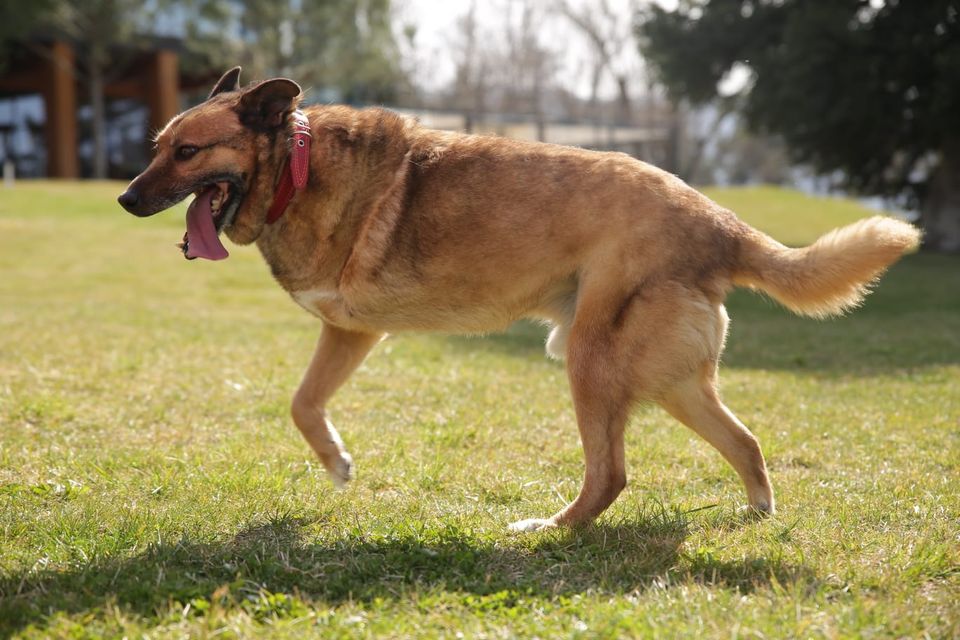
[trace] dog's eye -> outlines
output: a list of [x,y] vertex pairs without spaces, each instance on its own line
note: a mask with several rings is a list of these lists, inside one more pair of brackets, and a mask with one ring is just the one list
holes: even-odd
[[199,150],[197,146],[191,145],[182,145],[177,148],[176,152],[176,156],[178,160],[186,160],[192,158]]

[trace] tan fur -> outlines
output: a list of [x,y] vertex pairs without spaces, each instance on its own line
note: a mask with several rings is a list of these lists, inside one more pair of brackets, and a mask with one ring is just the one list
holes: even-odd
[[726,335],[725,296],[734,284],[757,287],[799,313],[817,316],[840,312],[858,304],[870,283],[901,254],[916,247],[918,234],[909,224],[875,217],[828,234],[807,249],[788,249],[743,222],[672,175],[623,154],[433,131],[388,111],[330,106],[306,109],[314,135],[308,188],[294,197],[284,217],[269,227],[263,223],[287,152],[288,130],[244,126],[254,116],[241,112],[254,88],[222,93],[174,120],[159,136],[157,160],[132,185],[159,201],[169,197],[190,166],[177,166],[164,150],[191,139],[225,140],[197,163],[227,167],[244,175],[246,194],[235,219],[224,232],[237,243],[255,242],[279,283],[304,307],[324,320],[324,331],[293,406],[294,421],[337,481],[349,479],[351,460],[324,412],[328,400],[385,332],[416,330],[475,333],[501,330],[519,318],[539,318],[553,323],[548,352],[565,358],[587,465],[581,494],[552,518],[525,520],[513,525],[522,530],[588,521],[604,510],[626,484],[622,433],[631,408],[637,401],[654,400],[720,450],[744,479],[751,508],[772,513],[775,503],[758,441],[721,402],[716,390],[717,365]]
[[800,249],[787,248],[759,232],[750,235],[739,268],[734,275],[734,284],[757,287],[768,293],[796,313],[816,317],[840,314],[859,305],[868,291],[868,287],[877,280],[885,269],[905,252],[915,249],[919,242],[919,230],[897,220],[875,216],[830,232],[808,247]]

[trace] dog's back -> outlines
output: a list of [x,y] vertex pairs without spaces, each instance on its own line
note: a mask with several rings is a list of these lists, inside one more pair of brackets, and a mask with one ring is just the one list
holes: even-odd
[[360,233],[354,262],[345,269],[343,283],[370,278],[375,268],[381,278],[393,268],[406,272],[416,269],[418,284],[437,283],[452,302],[460,289],[472,303],[503,306],[504,314],[497,326],[526,311],[505,301],[512,299],[536,305],[532,291],[577,274],[588,263],[612,253],[620,263],[621,279],[675,278],[704,289],[712,298],[723,297],[731,284],[761,289],[800,314],[820,316],[841,312],[858,304],[873,279],[920,240],[918,231],[906,223],[887,218],[874,217],[831,233],[807,249],[789,249],[750,227],[672,175],[620,153],[601,153],[561,146],[429,130],[388,111],[319,107],[313,120],[338,133],[344,146],[357,150],[359,171],[369,176],[364,188],[380,184],[378,201],[366,210],[368,228],[390,231],[375,238]]

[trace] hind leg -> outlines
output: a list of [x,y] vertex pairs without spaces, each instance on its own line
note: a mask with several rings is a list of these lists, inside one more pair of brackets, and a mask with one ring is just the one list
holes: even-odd
[[602,335],[575,327],[571,333],[567,367],[585,461],[583,483],[576,499],[549,519],[533,518],[512,523],[509,528],[515,531],[534,531],[559,525],[572,526],[591,521],[611,504],[626,485],[624,450],[624,429],[629,411],[630,395],[626,392],[624,379],[617,375],[617,366],[611,362],[608,340]]
[[690,428],[716,448],[733,467],[745,485],[750,508],[760,514],[772,514],[775,510],[774,496],[768,477],[765,461],[758,440],[721,401],[716,390],[716,374],[715,363],[707,363],[701,372],[676,385],[659,399],[660,404],[675,418]]
[[613,502],[626,485],[624,450],[624,430],[634,399],[652,396],[651,377],[637,373],[647,368],[657,369],[659,347],[655,339],[649,339],[660,326],[668,333],[675,305],[668,295],[661,297],[658,286],[623,288],[619,265],[614,265],[615,274],[583,276],[573,317],[557,316],[557,324],[548,341],[548,352],[556,356],[565,355],[569,379],[585,461],[583,481],[579,494],[571,503],[551,517],[522,520],[509,525],[515,531],[532,531],[560,525],[572,526],[591,521]]
[[657,400],[721,451],[740,473],[747,485],[752,507],[770,512],[774,505],[762,457],[755,439],[718,400],[709,374],[704,384],[697,376],[701,371],[713,372],[723,346],[726,328],[726,315],[721,304],[698,289],[680,281],[645,279],[626,291],[608,283],[623,283],[623,278],[606,278],[598,285],[585,278],[567,345],[568,370],[585,457],[584,483],[575,501],[550,518],[519,521],[511,527],[518,530],[534,530],[555,525],[572,525],[591,520],[608,507],[625,485],[623,431],[630,406],[634,401]]

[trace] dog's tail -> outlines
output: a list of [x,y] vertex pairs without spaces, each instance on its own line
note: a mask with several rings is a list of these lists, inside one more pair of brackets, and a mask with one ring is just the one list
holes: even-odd
[[741,256],[733,278],[734,284],[760,289],[796,313],[819,318],[840,314],[859,305],[875,280],[905,253],[917,249],[921,235],[915,227],[893,218],[875,216],[832,231],[805,248],[788,248],[762,233],[751,230],[743,239]]

